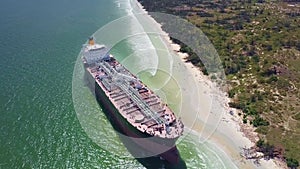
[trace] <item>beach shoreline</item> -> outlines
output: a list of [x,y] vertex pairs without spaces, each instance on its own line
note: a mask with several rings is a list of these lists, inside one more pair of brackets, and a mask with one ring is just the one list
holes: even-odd
[[[237,114],[242,111],[228,106],[231,100],[226,93],[219,88],[214,83],[208,76],[204,75],[202,71],[191,63],[186,61],[186,57],[188,57],[188,54],[180,52],[180,45],[176,44],[169,39],[168,41],[172,49],[172,50],[176,52],[191,74],[196,78],[199,83],[204,83],[208,90],[216,90],[219,98],[218,101],[222,102],[223,105],[226,112],[223,116],[217,129],[221,134],[212,135],[209,140],[218,147],[225,151],[225,153],[230,155],[234,161],[239,161],[242,163],[237,167],[248,168],[269,168],[278,169],[287,168],[285,164],[281,161],[277,159],[269,159],[271,160],[260,159],[260,166],[255,165],[252,160],[248,160],[244,157],[236,155],[242,153],[242,148],[249,148],[255,145],[258,140],[259,140],[258,133],[255,132],[255,128],[249,124],[244,124],[241,117]],[[224,145],[224,142],[220,141],[224,136],[228,138],[233,137],[235,138],[231,140],[238,140],[232,143],[235,145],[240,145],[237,147],[229,148],[228,149],[229,145]],[[249,161],[252,165],[247,165],[244,161]],[[232,152],[232,149],[241,150],[237,152]],[[228,113],[232,110],[233,114]]]
[[[221,120],[218,125],[216,132],[209,136],[209,138],[207,141],[213,144],[217,147],[224,151],[239,168],[271,168],[276,169],[287,168],[285,164],[277,159],[271,159],[269,160],[259,159],[260,165],[255,165],[253,160],[248,160],[241,155],[242,151],[242,148],[249,148],[255,145],[259,138],[257,133],[255,132],[255,128],[249,124],[243,124],[242,118],[238,114],[241,110],[229,107],[230,98],[229,98],[227,93],[221,90],[208,76],[204,75],[202,71],[191,63],[187,62],[186,58],[189,54],[180,52],[181,46],[173,42],[170,37],[166,32],[162,30],[162,25],[155,20],[137,0],[136,1],[136,5],[152,19],[157,25],[166,35],[165,39],[169,48],[177,54],[184,65],[187,69],[190,74],[194,77],[201,87],[205,87],[207,91],[210,91],[214,93],[217,100],[222,106],[224,113]],[[197,133],[197,129],[192,129],[195,130]]]

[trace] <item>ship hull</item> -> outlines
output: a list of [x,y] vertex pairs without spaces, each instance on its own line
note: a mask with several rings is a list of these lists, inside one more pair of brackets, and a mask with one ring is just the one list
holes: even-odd
[[137,158],[141,158],[155,156],[159,156],[167,161],[172,164],[178,163],[180,156],[175,144],[176,139],[170,139],[154,137],[140,131],[133,126],[121,115],[117,109],[106,95],[105,93],[97,83],[92,75],[85,69],[85,80],[87,81],[92,93],[93,91],[98,102],[106,116],[118,134],[121,140],[125,146],[133,156]]

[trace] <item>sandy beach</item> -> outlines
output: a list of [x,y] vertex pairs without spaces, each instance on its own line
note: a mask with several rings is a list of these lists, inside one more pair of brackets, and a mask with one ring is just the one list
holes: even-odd
[[[204,91],[213,95],[212,97],[217,101],[220,106],[219,108],[219,112],[223,112],[221,119],[218,124],[213,133],[209,135],[208,139],[206,141],[213,144],[218,148],[225,152],[236,165],[239,168],[270,168],[275,169],[286,168],[286,165],[280,161],[276,160],[267,160],[269,161],[263,159],[259,160],[260,164],[259,165],[255,164],[253,160],[247,160],[242,156],[243,148],[249,148],[255,145],[255,142],[259,139],[257,133],[254,132],[255,128],[247,124],[243,124],[242,119],[238,114],[239,110],[232,108],[230,108],[228,104],[231,101],[226,92],[222,91],[209,77],[204,75],[200,70],[191,63],[185,61],[188,54],[179,52],[181,47],[171,41],[169,36],[166,36],[165,39],[169,48],[170,49],[177,53],[178,56],[184,64],[189,73],[196,79],[197,84],[201,89],[200,93]],[[213,119],[214,115],[210,115],[208,119],[205,124],[195,123],[192,129],[196,132],[201,132],[202,135],[206,124],[213,124],[217,119]],[[137,5],[142,11],[147,12],[144,8],[140,3],[136,2]],[[200,115],[206,116],[209,111],[205,111],[201,113],[207,113]],[[157,23],[157,26],[161,28],[161,24]],[[149,15],[153,20],[153,18]]]
[[[220,90],[215,83],[211,81],[209,77],[205,75],[196,67],[191,63],[186,61],[187,54],[179,52],[180,48],[179,44],[175,44],[169,39],[168,41],[172,49],[176,52],[191,74],[196,78],[198,83],[202,88],[204,85],[206,91],[210,91],[215,93],[215,97],[220,104],[223,105],[223,110],[219,111],[225,111],[225,113],[222,117],[222,119],[213,135],[211,135],[208,141],[210,141],[219,148],[225,151],[224,152],[230,156],[233,161],[237,164],[239,168],[270,168],[274,169],[287,168],[281,161],[273,160],[268,160],[260,159],[260,165],[255,165],[252,160],[247,160],[241,156],[242,148],[249,148],[255,145],[256,141],[258,141],[258,134],[254,130],[256,129],[248,124],[243,124],[242,119],[238,114],[239,110],[229,107],[228,103],[230,102],[230,99],[226,93]],[[228,112],[232,111],[232,113]]]

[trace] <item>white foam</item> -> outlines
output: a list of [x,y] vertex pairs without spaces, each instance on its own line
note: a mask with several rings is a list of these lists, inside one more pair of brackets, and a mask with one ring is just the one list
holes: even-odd
[[[129,25],[130,25],[131,32],[137,32],[139,33],[133,36],[128,39],[130,45],[135,53],[129,57],[133,57],[133,58],[137,63],[131,64],[134,68],[133,69],[138,72],[145,70],[152,74],[150,75],[155,75],[156,73],[156,69],[158,65],[158,55],[148,35],[147,35],[142,23],[139,21],[135,15],[137,11],[133,11],[138,8],[133,7],[130,0],[122,0],[120,2],[127,13],[132,18],[128,24]],[[132,60],[132,58],[126,58],[127,59]],[[135,73],[137,72],[132,72]]]

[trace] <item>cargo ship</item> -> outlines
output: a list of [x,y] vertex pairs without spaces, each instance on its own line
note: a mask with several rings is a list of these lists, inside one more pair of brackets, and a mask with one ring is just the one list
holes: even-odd
[[114,128],[117,129],[121,136],[124,144],[131,148],[130,152],[137,158],[151,156],[158,156],[171,163],[177,163],[180,157],[175,142],[183,134],[184,126],[180,118],[176,118],[174,112],[150,89],[140,80],[114,58],[109,52],[109,48],[104,45],[97,44],[92,36],[88,41],[88,43],[83,45],[81,53],[82,53],[82,59],[85,71],[85,78],[92,88],[91,88],[95,93],[96,98],[111,122]]

